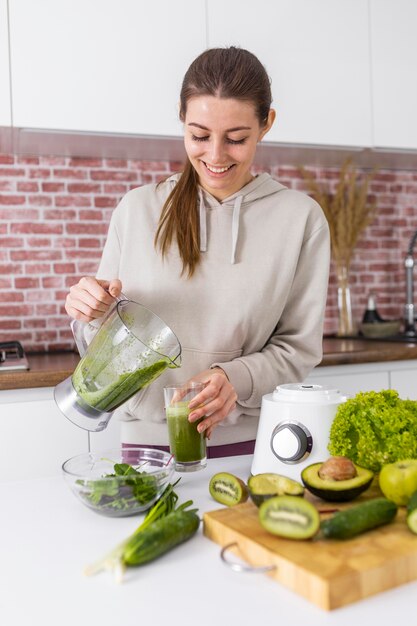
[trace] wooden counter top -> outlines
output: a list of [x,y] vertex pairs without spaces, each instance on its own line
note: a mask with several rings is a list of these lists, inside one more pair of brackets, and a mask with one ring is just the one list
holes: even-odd
[[[323,359],[320,365],[327,366],[417,359],[417,343],[400,343],[360,339],[344,339],[336,338],[325,338],[323,342]],[[55,352],[40,354],[27,354],[30,367],[30,371],[20,371],[0,372],[0,390],[26,388],[54,386],[72,374],[79,360],[78,354],[74,352]]]
[[340,365],[381,362],[417,359],[417,343],[396,342],[390,341],[362,339],[346,339],[333,337],[323,339],[323,359],[320,366]]
[[43,387],[52,387],[71,375],[79,361],[79,357],[78,353],[72,352],[50,352],[52,353],[30,354],[26,355],[29,363],[30,369],[26,371],[0,371],[0,390],[13,389]]

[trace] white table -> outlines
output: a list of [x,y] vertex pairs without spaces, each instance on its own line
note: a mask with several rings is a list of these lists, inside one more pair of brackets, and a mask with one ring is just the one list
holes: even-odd
[[[125,582],[118,586],[108,572],[87,579],[82,572],[84,566],[98,559],[131,533],[140,523],[141,517],[113,519],[98,515],[84,507],[72,494],[62,478],[54,477],[3,483],[1,487],[0,528],[0,626],[206,626],[271,624],[320,626],[328,624],[343,626],[374,624],[391,626],[400,619],[414,620],[417,583],[412,583],[328,613],[286,589],[264,574],[235,573],[220,561],[220,547],[203,536],[201,527],[196,537],[150,564],[129,570]],[[208,481],[216,471],[231,471],[245,480],[249,475],[252,456],[210,460],[206,470],[193,474],[183,474],[177,489],[181,501],[192,498],[201,512],[221,508],[208,494]]]

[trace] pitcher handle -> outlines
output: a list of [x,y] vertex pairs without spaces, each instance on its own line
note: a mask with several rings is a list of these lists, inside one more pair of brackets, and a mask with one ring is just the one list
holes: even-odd
[[[89,344],[88,343],[85,336],[85,331],[88,327],[93,335],[94,334],[99,329],[95,327],[90,323],[88,323],[73,319],[70,324],[71,330],[79,353],[82,358],[87,350]],[[117,303],[123,300],[129,299],[121,292],[119,296],[114,297],[115,303]],[[111,311],[113,307],[110,307],[109,311]]]

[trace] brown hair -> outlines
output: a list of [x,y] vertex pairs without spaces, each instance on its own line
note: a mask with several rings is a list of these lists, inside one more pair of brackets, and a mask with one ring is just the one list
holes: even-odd
[[[180,119],[184,122],[188,101],[193,97],[207,95],[223,98],[230,98],[253,103],[261,127],[266,124],[272,100],[269,78],[264,67],[255,55],[244,49],[233,47],[227,48],[215,48],[207,50],[197,57],[190,66],[184,77],[180,95]],[[176,239],[183,265],[182,274],[187,272],[188,278],[192,276],[200,260],[200,244],[198,198],[198,177],[191,163],[187,157],[184,169],[177,183],[164,204],[155,237],[155,245],[159,247],[164,258],[174,239]]]

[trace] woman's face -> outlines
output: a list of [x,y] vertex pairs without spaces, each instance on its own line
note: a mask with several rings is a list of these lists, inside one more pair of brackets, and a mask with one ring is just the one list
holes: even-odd
[[185,131],[184,141],[186,152],[198,176],[200,185],[218,200],[222,200],[238,191],[252,179],[250,170],[255,154],[257,144],[272,125],[276,113],[271,109],[266,126],[260,127],[254,104],[233,99],[228,99],[211,96],[199,96],[188,100],[184,123]]

